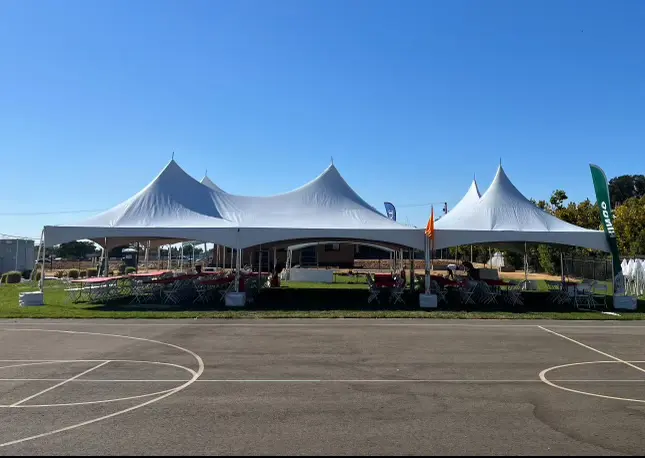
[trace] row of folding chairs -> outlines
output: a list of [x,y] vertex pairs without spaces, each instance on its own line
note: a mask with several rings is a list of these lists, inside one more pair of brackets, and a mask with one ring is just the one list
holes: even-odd
[[[394,305],[400,303],[404,303],[403,298],[403,294],[405,285],[404,280],[400,277],[395,277],[395,286],[388,288],[389,294],[388,302]],[[367,303],[370,304],[375,300],[380,305],[380,296],[384,288],[379,287],[376,282],[374,277],[370,272],[366,276],[369,292]]]

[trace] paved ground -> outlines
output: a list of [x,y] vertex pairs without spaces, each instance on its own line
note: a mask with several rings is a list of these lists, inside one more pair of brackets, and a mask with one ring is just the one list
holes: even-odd
[[441,321],[360,321],[346,320],[223,322],[171,321],[0,321],[0,454],[388,454],[541,454],[594,455],[643,454],[645,414],[645,326],[640,323]]

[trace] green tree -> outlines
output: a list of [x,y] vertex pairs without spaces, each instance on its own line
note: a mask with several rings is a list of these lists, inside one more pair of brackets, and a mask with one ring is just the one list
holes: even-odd
[[640,198],[645,196],[645,175],[623,175],[611,179],[609,183],[610,199],[613,205],[618,206],[624,203],[631,198]]
[[79,241],[60,244],[54,251],[54,255],[66,259],[83,259],[96,251],[96,246],[93,242]]
[[623,255],[632,256],[645,254],[645,196],[638,198],[634,197],[627,200],[615,210],[615,216],[614,225],[620,250]]

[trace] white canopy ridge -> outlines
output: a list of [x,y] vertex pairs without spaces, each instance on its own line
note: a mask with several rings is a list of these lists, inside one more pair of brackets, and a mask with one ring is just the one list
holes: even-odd
[[457,204],[449,211],[447,215],[444,215],[441,219],[449,218],[453,218],[463,212],[468,212],[470,208],[478,202],[481,198],[481,194],[479,190],[478,185],[474,178],[467,192]]
[[350,239],[383,242],[423,249],[424,243],[422,231],[412,229],[389,219],[361,198],[348,184],[332,163],[319,177],[290,192],[267,197],[238,196],[222,192],[213,192],[214,198],[222,216],[240,227],[245,246],[288,240],[296,241],[342,239]]
[[78,239],[91,239],[100,242],[109,237],[108,244],[151,239],[164,239],[168,241],[199,240],[240,248],[283,241],[300,242],[331,239],[381,242],[393,245],[424,249],[424,232],[392,221],[365,202],[346,182],[333,165],[312,181],[294,191],[269,197],[240,196],[227,193],[220,189],[213,189],[193,179],[172,160],[152,182],[131,198],[109,210],[78,224],[70,226],[45,226],[46,243],[50,245]]
[[146,187],[124,202],[100,214],[74,225],[52,226],[45,226],[45,236],[47,245],[55,244],[80,239],[120,238],[134,240],[143,237],[152,239],[157,238],[203,240],[213,241],[221,239],[222,244],[235,244],[237,230],[234,224],[224,219],[211,196],[212,191],[187,174],[175,161],[171,160],[161,172]]
[[200,183],[214,191],[225,193],[226,192],[222,189],[216,184],[206,175],[205,175],[200,182]]
[[460,245],[499,242],[529,242],[578,246],[605,251],[609,251],[604,232],[585,229],[563,221],[539,208],[526,198],[512,183],[500,165],[493,181],[488,189],[477,202],[461,207],[458,212],[450,212],[438,221],[435,226],[437,233],[435,244],[436,249]]

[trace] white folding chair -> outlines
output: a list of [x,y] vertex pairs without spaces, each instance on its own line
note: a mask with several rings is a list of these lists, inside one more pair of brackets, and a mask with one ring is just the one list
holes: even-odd
[[473,297],[476,291],[477,287],[477,283],[473,281],[465,281],[459,289],[461,301],[465,306],[469,304],[474,305],[475,303]]
[[[577,285],[572,286],[573,298],[574,304],[577,309],[584,310],[588,310],[593,308],[594,304],[592,292],[593,288],[595,282],[584,281]],[[570,291],[571,294],[571,288]]]
[[208,302],[210,298],[210,294],[211,290],[210,287],[202,282],[202,278],[198,278],[194,280],[194,289],[196,294],[194,300],[193,298],[193,303],[201,303],[203,304]]
[[508,287],[506,295],[506,299],[511,306],[523,305],[524,304],[522,295],[522,291],[525,287],[524,282],[520,282],[522,283],[515,284]]
[[376,285],[373,277],[369,272],[366,276],[367,281],[369,290],[369,295],[367,301],[369,305],[372,301],[376,300],[377,303],[381,303],[380,302],[379,298],[380,290]]
[[500,296],[500,292],[496,288],[492,287],[485,282],[480,282],[479,286],[482,293],[483,299],[483,304],[498,304],[497,298]]
[[439,303],[444,302],[442,303],[447,303],[447,291],[446,289],[442,289],[441,287],[436,280],[431,280],[431,293],[435,294],[437,297],[437,302]]
[[394,305],[398,303],[404,303],[402,297],[404,290],[404,281],[401,277],[397,278],[395,287],[390,289],[390,302]]
[[67,294],[67,301],[73,303],[80,302],[81,296],[83,291],[83,287],[79,287],[75,288],[68,288],[64,290]]
[[594,308],[607,309],[607,303],[608,287],[607,283],[595,282],[592,289],[591,294],[591,299],[592,307]]
[[182,280],[175,280],[166,285],[161,291],[162,301],[163,304],[167,304],[169,303],[175,305],[179,302],[180,298],[180,291],[182,287]]

